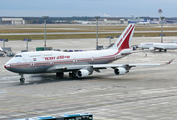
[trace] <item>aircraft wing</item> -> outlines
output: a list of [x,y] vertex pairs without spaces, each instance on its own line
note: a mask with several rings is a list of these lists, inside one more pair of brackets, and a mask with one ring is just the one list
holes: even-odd
[[167,49],[163,46],[154,46],[155,49]]
[[88,69],[94,70],[99,72],[99,69],[115,68],[120,67],[124,67],[126,69],[130,69],[131,67],[142,66],[157,66],[170,64],[173,60],[173,59],[165,63],[162,63],[148,64],[149,63],[145,64],[141,63],[143,64],[94,64],[78,65],[70,65],[62,66],[58,65],[54,66],[47,71],[63,70],[70,71],[82,69],[86,69],[90,70]]
[[143,66],[155,66],[166,65],[170,64],[173,60],[173,59],[165,63],[157,63],[151,64],[153,63],[148,63],[144,64],[146,63],[136,64],[99,64],[93,65],[93,68],[98,68],[96,69],[103,68],[107,68],[111,67],[109,68],[122,67],[129,66],[130,67]]

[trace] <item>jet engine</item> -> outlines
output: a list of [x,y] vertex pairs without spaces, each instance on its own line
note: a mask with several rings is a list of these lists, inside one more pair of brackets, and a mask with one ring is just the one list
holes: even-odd
[[150,47],[149,49],[150,51],[154,51],[156,49],[154,47]]
[[86,69],[81,69],[76,72],[76,76],[79,78],[86,77],[92,73]]
[[117,75],[122,75],[128,72],[125,68],[121,67],[116,68],[114,69],[114,73]]

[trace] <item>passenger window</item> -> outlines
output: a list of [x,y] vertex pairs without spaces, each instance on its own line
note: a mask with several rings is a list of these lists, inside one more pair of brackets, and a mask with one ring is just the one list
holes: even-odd
[[15,57],[23,57],[20,55],[15,55]]

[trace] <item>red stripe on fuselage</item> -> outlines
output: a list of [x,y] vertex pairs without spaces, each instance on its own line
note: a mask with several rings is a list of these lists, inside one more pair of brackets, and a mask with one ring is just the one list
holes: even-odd
[[[115,56],[111,58],[109,57],[108,59],[107,57],[103,58],[94,58],[93,60],[91,59],[84,59],[86,58],[82,59],[76,59],[76,60],[76,62],[73,62],[73,60],[75,60],[75,59],[72,59],[65,61],[67,60],[63,60],[57,61],[59,60],[52,61],[38,62],[35,61],[35,62],[24,63],[20,63],[19,65],[19,63],[15,63],[9,64],[11,66],[7,67],[7,68],[26,67],[33,67],[38,66],[49,65],[54,66],[52,65],[63,64],[67,64],[76,63],[89,62],[103,61],[107,60],[108,61],[113,61],[121,58],[124,56],[116,56],[115,58]],[[52,64],[50,63],[53,62]]]

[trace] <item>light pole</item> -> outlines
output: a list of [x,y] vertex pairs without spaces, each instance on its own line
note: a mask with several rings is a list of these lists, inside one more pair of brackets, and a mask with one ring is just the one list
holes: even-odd
[[115,38],[113,36],[109,36],[106,38],[109,38],[109,45],[111,45],[111,39]]
[[3,48],[5,48],[5,42],[8,42],[8,39],[1,39],[2,42],[3,40]]
[[96,32],[97,30],[96,35],[96,50],[98,50],[98,18],[99,20],[100,16],[95,16],[96,20]]
[[163,17],[161,17],[161,43],[163,43]]
[[163,43],[163,24],[161,15],[162,11],[162,9],[159,9],[158,13],[159,11],[159,21],[161,24],[161,43]]
[[111,39],[115,38],[112,36],[110,38],[110,46],[111,44]]
[[46,19],[50,18],[48,17],[50,16],[42,16],[42,17],[44,20],[44,28],[45,26],[44,33],[44,50],[46,50]]
[[29,38],[23,40],[21,41],[26,41],[26,49],[28,53],[28,42],[31,42],[31,39],[27,39]]

